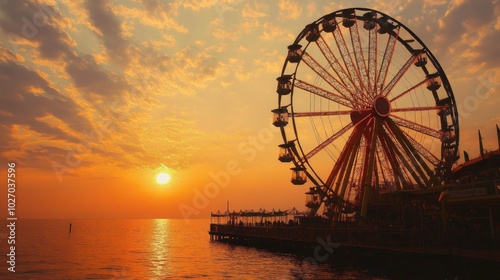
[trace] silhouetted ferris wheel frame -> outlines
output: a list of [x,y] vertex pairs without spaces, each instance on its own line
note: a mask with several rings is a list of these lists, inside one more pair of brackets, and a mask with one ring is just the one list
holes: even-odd
[[291,183],[302,186],[309,180],[313,185],[307,193],[306,205],[313,216],[323,204],[326,215],[338,220],[342,213],[355,213],[365,215],[370,198],[379,193],[426,188],[441,184],[458,158],[459,129],[457,108],[450,84],[437,59],[419,38],[408,28],[394,18],[375,10],[364,8],[351,8],[337,11],[322,17],[306,26],[288,48],[287,56],[277,83],[278,107],[273,110],[273,124],[280,129],[283,141],[280,147],[279,161],[293,163]]

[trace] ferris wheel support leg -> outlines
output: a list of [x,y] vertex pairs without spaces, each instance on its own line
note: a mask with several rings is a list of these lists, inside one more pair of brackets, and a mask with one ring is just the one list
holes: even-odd
[[[343,171],[344,171],[338,179],[338,180],[342,180],[342,184],[338,193],[340,198],[344,199],[345,192],[351,176],[352,172],[352,168],[354,164],[356,157],[357,153],[363,133],[361,129],[355,131],[355,136],[351,150],[348,156],[348,164],[344,165]],[[340,216],[342,209],[342,204],[340,200],[335,207],[334,222],[338,220]]]
[[368,166],[366,174],[366,178],[364,182],[363,191],[363,197],[361,211],[361,216],[366,218],[367,212],[368,204],[370,197],[371,186],[374,166],[375,152],[375,148],[377,136],[380,125],[378,118],[375,118],[370,146],[370,153],[368,159]]
[[[327,186],[331,186],[330,188],[334,193],[339,194],[341,191],[341,182],[346,173],[347,167],[357,142],[356,131],[358,130],[355,130],[348,140],[341,156],[334,167],[328,181],[327,182]],[[336,181],[335,188],[333,190],[333,185]],[[343,198],[340,195],[338,196]]]
[[[339,189],[339,183],[333,190],[333,184],[340,181],[342,177],[338,177],[339,171],[342,168],[344,168],[345,164],[343,164],[348,162],[348,157],[352,150],[354,146],[356,133],[361,125],[362,124],[366,123],[367,117],[355,125],[351,123],[340,130],[335,134],[331,138],[335,137],[335,139],[344,133],[349,129],[354,128],[348,139],[346,143],[326,182],[326,187],[337,194]],[[342,169],[340,174],[344,174],[344,169]],[[310,154],[313,152],[311,150]]]
[[422,169],[422,166],[425,164],[421,158],[422,157],[417,156],[416,150],[409,142],[405,142],[400,129],[398,128],[392,120],[388,120],[387,122],[392,132],[395,136],[397,140],[403,148],[404,152],[410,160],[415,169],[419,175],[424,181],[424,186],[422,187],[427,187],[431,185],[431,182]]
[[351,150],[352,150],[350,155],[349,162],[347,166],[347,168],[344,173],[340,179],[342,179],[342,186],[340,190],[339,196],[342,198],[344,197],[346,189],[347,186],[351,177],[350,176],[352,173],[352,168],[356,158],[362,135],[362,132],[360,131],[357,136],[354,144]]
[[[429,177],[430,181],[426,183],[430,183],[432,184],[436,183],[439,183],[437,178],[434,174],[434,173],[425,162],[415,146],[413,146],[413,145],[400,128],[394,125],[394,128],[401,139],[406,145],[406,146],[410,148],[408,152],[412,154],[415,157],[416,161],[414,164],[420,164],[425,171]],[[430,153],[430,152],[426,150],[426,151]]]
[[[422,183],[421,179],[406,159],[406,157],[399,151],[404,149],[401,147],[399,148],[396,144],[397,139],[394,139],[387,134],[387,139],[388,139],[387,143],[391,146],[391,150],[392,150],[395,156],[397,156],[405,168],[403,171],[405,170],[408,172],[418,185],[424,185],[424,183]],[[388,129],[391,133],[392,132],[389,127]],[[386,124],[387,128],[388,126],[387,121]],[[392,134],[394,137],[395,138],[395,134]]]

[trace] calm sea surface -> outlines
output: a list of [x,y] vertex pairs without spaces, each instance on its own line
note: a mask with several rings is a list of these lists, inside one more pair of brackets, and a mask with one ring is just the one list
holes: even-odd
[[[208,234],[209,220],[192,220],[187,223],[182,220],[17,220],[16,239],[16,273],[9,273],[6,255],[8,251],[5,238],[1,238],[0,248],[3,257],[0,266],[0,279],[191,279],[374,279],[475,279],[469,269],[469,276],[462,271],[450,269],[434,270],[414,264],[403,267],[395,263],[381,263],[375,258],[362,261],[345,261],[334,259],[328,262],[317,264],[307,261],[308,255],[303,256],[241,246],[235,246],[210,240]],[[67,232],[72,222],[72,233]]]

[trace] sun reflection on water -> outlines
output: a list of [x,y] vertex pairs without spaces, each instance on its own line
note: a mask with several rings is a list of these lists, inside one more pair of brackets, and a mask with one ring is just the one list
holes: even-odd
[[154,222],[154,229],[153,233],[151,237],[150,245],[151,251],[149,260],[151,265],[150,270],[154,276],[165,276],[168,272],[168,260],[169,250],[170,244],[168,244],[169,229],[169,221],[164,219],[155,219]]

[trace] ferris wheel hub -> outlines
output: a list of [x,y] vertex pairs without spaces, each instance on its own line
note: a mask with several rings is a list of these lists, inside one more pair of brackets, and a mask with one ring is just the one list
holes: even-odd
[[378,116],[385,117],[389,116],[391,110],[391,106],[390,102],[386,97],[381,95],[382,96],[377,96],[374,100],[374,106],[373,104],[374,110]]

